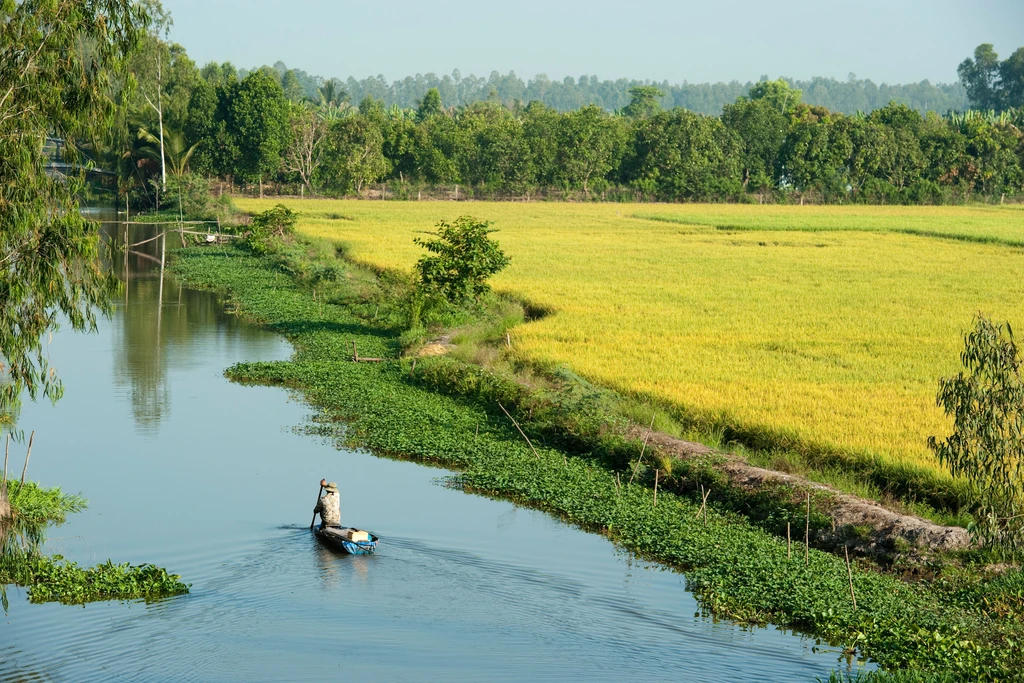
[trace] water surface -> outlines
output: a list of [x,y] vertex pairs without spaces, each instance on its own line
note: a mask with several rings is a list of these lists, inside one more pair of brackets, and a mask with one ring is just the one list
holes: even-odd
[[[809,681],[837,666],[838,652],[814,652],[811,641],[770,628],[749,630],[701,617],[682,576],[635,560],[602,537],[574,529],[542,513],[439,486],[445,471],[335,448],[294,428],[310,419],[310,409],[281,389],[236,386],[223,378],[223,369],[237,361],[288,358],[291,349],[281,339],[225,315],[217,298],[159,277],[158,260],[132,256],[127,296],[93,336],[58,332],[48,350],[68,389],[60,405],[27,404],[19,426],[37,433],[29,473],[34,480],[87,496],[90,508],[51,532],[46,549],[87,565],[111,559],[165,566],[192,584],[192,594],[155,603],[101,603],[78,607],[28,604],[21,589],[10,588],[11,608],[0,624],[0,681],[277,681],[336,675],[375,681]],[[340,483],[344,522],[371,529],[384,538],[376,556],[340,556],[319,545],[307,529],[321,476]]]

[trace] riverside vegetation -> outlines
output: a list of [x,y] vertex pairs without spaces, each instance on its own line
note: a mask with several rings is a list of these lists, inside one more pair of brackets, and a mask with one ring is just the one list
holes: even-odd
[[[39,551],[47,526],[63,524],[68,514],[81,511],[87,504],[80,496],[65,494],[58,488],[43,488],[32,482],[8,481],[7,487],[11,510],[8,519],[0,519],[0,587],[12,584],[28,587],[28,598],[32,603],[51,602],[74,604],[106,600],[151,600],[187,593],[189,587],[180,581],[180,577],[168,573],[165,569],[151,565],[116,564],[108,561],[91,568],[84,568],[58,555],[45,557]],[[1,595],[4,610],[8,609],[8,598],[5,589]]]
[[[291,386],[324,411],[316,430],[349,445],[371,448],[377,454],[439,464],[458,471],[448,481],[463,490],[504,497],[546,510],[584,528],[603,533],[625,548],[684,570],[689,585],[708,612],[749,624],[772,623],[801,630],[879,662],[891,674],[872,674],[878,680],[1003,680],[1023,664],[1018,644],[1024,634],[1024,577],[1018,570],[986,571],[983,557],[967,556],[962,562],[934,563],[924,580],[911,582],[854,560],[850,571],[841,557],[793,543],[765,529],[783,520],[804,522],[803,512],[779,498],[762,498],[760,521],[738,513],[725,501],[714,499],[703,510],[692,492],[700,485],[716,485],[709,467],[642,454],[643,445],[608,423],[607,407],[615,398],[563,368],[535,374],[527,384],[449,356],[402,357],[402,350],[427,340],[430,323],[446,328],[462,326],[464,335],[490,341],[524,316],[512,299],[490,295],[475,307],[452,307],[428,298],[396,303],[409,288],[399,272],[373,272],[336,259],[336,247],[328,241],[296,241],[287,237],[261,256],[240,244],[182,249],[172,260],[172,268],[191,285],[226,290],[234,310],[290,338],[296,350],[292,361],[238,364],[227,371],[237,381]],[[353,363],[353,343],[361,356],[384,358],[380,363]],[[810,522],[815,529],[829,522],[815,513]],[[532,438],[527,445],[517,428]]]

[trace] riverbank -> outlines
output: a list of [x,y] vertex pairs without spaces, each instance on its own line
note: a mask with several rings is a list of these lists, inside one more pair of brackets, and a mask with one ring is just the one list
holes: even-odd
[[[319,428],[342,443],[370,448],[377,454],[439,464],[460,471],[449,483],[467,490],[508,498],[549,511],[576,525],[605,534],[622,547],[685,571],[690,586],[708,612],[748,623],[773,623],[802,630],[876,660],[888,668],[954,672],[964,680],[998,680],[1021,661],[1013,644],[1020,636],[1021,605],[1013,601],[1023,581],[1018,571],[987,577],[955,567],[937,570],[928,582],[908,584],[891,575],[847,565],[843,559],[770,534],[716,501],[703,509],[689,497],[661,489],[655,500],[654,489],[630,480],[621,458],[634,443],[626,441],[605,453],[569,448],[571,433],[558,445],[543,438],[529,446],[498,408],[467,395],[448,395],[431,390],[423,379],[425,360],[415,369],[411,359],[400,360],[401,340],[393,329],[356,314],[343,297],[326,300],[310,280],[271,257],[256,258],[237,245],[185,249],[176,254],[171,267],[191,285],[228,291],[232,309],[289,338],[297,352],[288,362],[239,364],[228,375],[240,381],[292,387],[324,411]],[[330,274],[321,269],[313,280],[356,286],[357,278],[341,263],[332,263]],[[382,358],[382,362],[353,362],[353,342],[360,356]]]

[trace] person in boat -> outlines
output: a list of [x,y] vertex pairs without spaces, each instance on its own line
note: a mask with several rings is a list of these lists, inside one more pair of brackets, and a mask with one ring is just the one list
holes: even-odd
[[341,527],[340,501],[340,497],[336,483],[321,480],[321,485],[325,491],[323,495],[319,498],[314,510],[314,516],[319,513],[321,520],[320,529],[327,527]]

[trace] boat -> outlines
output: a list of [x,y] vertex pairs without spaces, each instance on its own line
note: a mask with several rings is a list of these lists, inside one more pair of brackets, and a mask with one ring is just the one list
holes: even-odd
[[[347,553],[357,555],[374,553],[380,540],[377,535],[362,530],[349,527],[327,527],[322,530],[319,526],[314,529],[317,538],[330,547]],[[364,533],[367,540],[352,540],[353,534],[357,539],[360,532]]]

